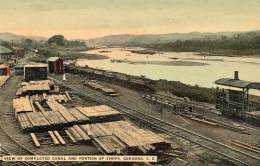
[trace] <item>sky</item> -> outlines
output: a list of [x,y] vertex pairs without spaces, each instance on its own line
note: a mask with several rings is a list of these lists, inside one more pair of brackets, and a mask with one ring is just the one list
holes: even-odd
[[260,30],[260,0],[0,0],[0,32],[9,32],[22,35],[29,35],[50,37],[55,34],[62,34],[69,39],[89,39],[108,35],[123,34],[154,34],[177,33],[182,33],[198,31],[203,32],[243,31]]

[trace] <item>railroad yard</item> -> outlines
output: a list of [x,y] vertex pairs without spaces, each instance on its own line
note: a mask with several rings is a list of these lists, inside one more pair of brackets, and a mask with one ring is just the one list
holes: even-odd
[[[142,78],[129,76],[122,74],[105,71],[105,75],[99,70],[68,65],[64,66],[65,75],[62,68],[56,68],[53,61],[53,72],[45,75],[47,65],[31,64],[24,67],[24,76],[13,69],[10,75],[0,77],[0,103],[1,107],[0,134],[3,154],[14,155],[89,155],[93,154],[106,155],[158,155],[158,163],[144,163],[148,165],[190,166],[205,165],[260,165],[260,128],[250,123],[240,120],[227,118],[212,104],[193,101],[187,98],[178,97],[168,92],[156,91],[153,81]],[[45,162],[4,162],[3,165],[68,165],[73,163]],[[114,165],[134,165],[123,163],[114,163]],[[91,163],[75,163],[75,165],[87,165]],[[51,58],[51,60],[60,60],[60,58]],[[40,80],[34,79],[40,76]],[[39,71],[43,71],[42,75]]]

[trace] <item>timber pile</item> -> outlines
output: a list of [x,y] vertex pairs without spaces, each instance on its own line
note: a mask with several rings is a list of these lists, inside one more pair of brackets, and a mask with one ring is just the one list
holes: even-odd
[[63,101],[64,102],[68,102],[69,100],[67,97],[67,95],[57,94],[59,95],[47,95],[45,98],[46,100],[51,101],[57,101],[62,102]]
[[13,99],[13,108],[16,118],[19,113],[29,112],[33,112],[34,110],[29,99],[30,98],[20,97],[22,98]]
[[60,103],[63,102],[68,102],[69,100],[69,99],[66,94],[50,94],[48,95],[45,93],[41,94],[37,94],[30,96],[30,100],[31,99],[34,101],[42,101],[46,100],[53,101],[59,101]]
[[170,149],[171,145],[165,140],[163,138],[152,132],[147,130],[137,128],[132,125],[126,121],[114,121],[116,122],[98,123],[94,124],[78,125],[80,126],[75,125],[67,129],[66,133],[72,137],[71,139],[77,142],[81,142],[88,141],[92,138],[92,141],[100,150],[106,154],[126,154],[124,153],[133,154],[137,152],[141,154],[145,154],[149,152],[164,149]]
[[58,111],[45,111],[47,112],[42,112],[43,115],[51,125],[63,125],[67,123],[67,122],[63,117]]
[[52,111],[56,111],[59,112],[68,123],[72,123],[77,121],[77,119],[69,113],[69,111],[62,105],[55,101],[48,101],[46,102],[49,107],[50,107]]
[[3,86],[10,77],[11,76],[0,76],[0,88]]
[[118,111],[106,105],[99,105],[101,106],[84,107],[75,107],[76,109],[89,118],[91,122],[103,122],[110,121],[121,120],[122,118],[122,114]]
[[88,134],[84,131],[83,132],[82,128],[77,125],[75,125],[73,126],[68,128],[67,132],[66,133],[68,132],[71,137],[73,137],[72,141],[73,140],[74,140],[78,143],[83,143],[87,141],[90,141],[91,139]]
[[45,80],[41,81],[36,81],[26,82],[22,82],[18,90],[17,91],[16,95],[22,95],[34,92],[43,92],[50,91],[51,89],[52,84],[53,86],[53,82],[49,80]]
[[21,113],[17,115],[17,117],[18,123],[21,129],[25,131],[28,130],[28,131],[32,129],[33,127],[33,126],[28,117],[26,113]]
[[[122,116],[121,113],[108,106],[104,105],[88,107],[78,107],[67,109],[61,104],[55,101],[46,101],[46,105],[51,109],[47,111],[38,101],[34,101],[35,109],[28,98],[19,98],[16,100],[23,100],[18,103],[15,99],[14,110],[18,110],[17,116],[16,117],[20,126],[22,130],[34,132],[38,130],[49,128],[57,128],[69,126],[77,124],[86,124],[91,123],[108,122],[122,120]],[[104,135],[102,136],[110,135],[103,131]],[[21,106],[17,104],[26,104]]]
[[68,109],[69,113],[71,114],[76,118],[77,122],[81,123],[82,122],[89,121],[89,118],[82,113],[78,110],[75,108],[70,108],[72,109]]
[[28,112],[30,113],[26,113],[30,121],[34,128],[35,127],[46,127],[50,125],[50,124],[46,118],[45,118],[41,112]]
[[106,136],[94,138],[94,144],[99,147],[100,147],[102,152],[106,154],[123,154],[124,149],[126,149],[126,146],[120,139],[113,135],[110,135]]

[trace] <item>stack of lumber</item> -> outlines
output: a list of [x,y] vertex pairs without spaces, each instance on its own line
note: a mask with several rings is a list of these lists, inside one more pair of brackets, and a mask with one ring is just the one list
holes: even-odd
[[30,113],[26,113],[33,127],[46,127],[50,125],[50,124],[46,118],[45,118],[41,112],[28,112]]
[[35,92],[50,91],[50,87],[52,83],[51,82],[50,80],[45,80],[41,81],[32,81],[28,83],[29,82],[22,82],[20,87],[17,91],[16,95],[21,95],[28,92],[33,92],[31,91]]
[[54,94],[48,95],[45,93],[41,94],[39,94],[31,95],[30,98],[31,99],[34,101],[41,101],[45,100],[52,101],[67,102],[70,100],[72,100],[65,94]]
[[30,101],[29,98],[22,97],[20,98],[13,99],[13,109],[15,113],[16,118],[17,116],[17,114],[25,112],[33,112],[34,110]]
[[89,121],[89,118],[82,113],[78,110],[74,108],[70,108],[72,109],[68,109],[69,113],[73,115],[73,118],[74,116],[79,123],[81,122],[84,122]]
[[88,135],[82,128],[77,125],[73,125],[71,128],[70,126],[66,132],[69,137],[73,137],[71,139],[75,141],[76,142],[83,142],[90,141],[91,139]]
[[9,76],[0,76],[0,88],[4,85],[9,78]]
[[17,117],[18,123],[21,129],[25,131],[27,130],[31,130],[33,127],[33,126],[28,117],[26,113],[21,113],[17,115]]
[[52,111],[56,111],[59,112],[68,123],[72,123],[77,121],[77,120],[74,116],[73,117],[70,113],[64,106],[55,101],[48,101],[46,102],[48,106],[49,106]]
[[59,94],[56,95],[54,94],[50,95],[47,95],[45,98],[45,100],[52,101],[67,102],[69,101],[69,98],[68,100],[67,95]]
[[34,94],[36,95],[31,95],[30,98],[31,100],[36,101],[43,101],[44,99],[42,94]]
[[103,153],[108,154],[122,154],[124,149],[126,148],[126,145],[119,139],[115,136],[113,135],[107,135],[109,136],[98,137],[93,140],[95,145],[99,147],[101,148],[99,149],[101,149]]
[[65,145],[66,143],[62,137],[60,136],[59,132],[55,130],[56,131],[48,131],[48,133],[50,136],[55,146],[56,145]]
[[43,115],[47,120],[50,124],[51,125],[63,125],[67,123],[67,122],[60,113],[61,112],[55,111],[45,111],[47,112],[42,112]]
[[125,152],[131,153],[137,150],[143,154],[147,153],[151,151],[162,149],[168,149],[172,146],[167,141],[158,135],[150,131],[138,128],[126,121],[116,121],[112,122],[81,125],[80,127],[88,136],[92,138],[95,145],[96,145],[106,153],[108,154],[115,153],[119,154]]
[[75,108],[90,119],[90,121],[96,122],[100,122],[116,120],[120,120],[122,117],[120,112],[106,105],[99,105],[101,106],[84,107],[77,107]]

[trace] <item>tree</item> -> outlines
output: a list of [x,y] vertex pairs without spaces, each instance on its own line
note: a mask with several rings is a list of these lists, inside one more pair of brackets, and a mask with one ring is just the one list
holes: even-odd
[[65,42],[66,39],[65,39],[63,35],[55,35],[51,37],[50,37],[47,42],[49,43],[47,44],[55,44],[59,46],[64,46]]
[[25,39],[25,41],[24,41],[26,46],[31,46],[33,42],[31,39]]

